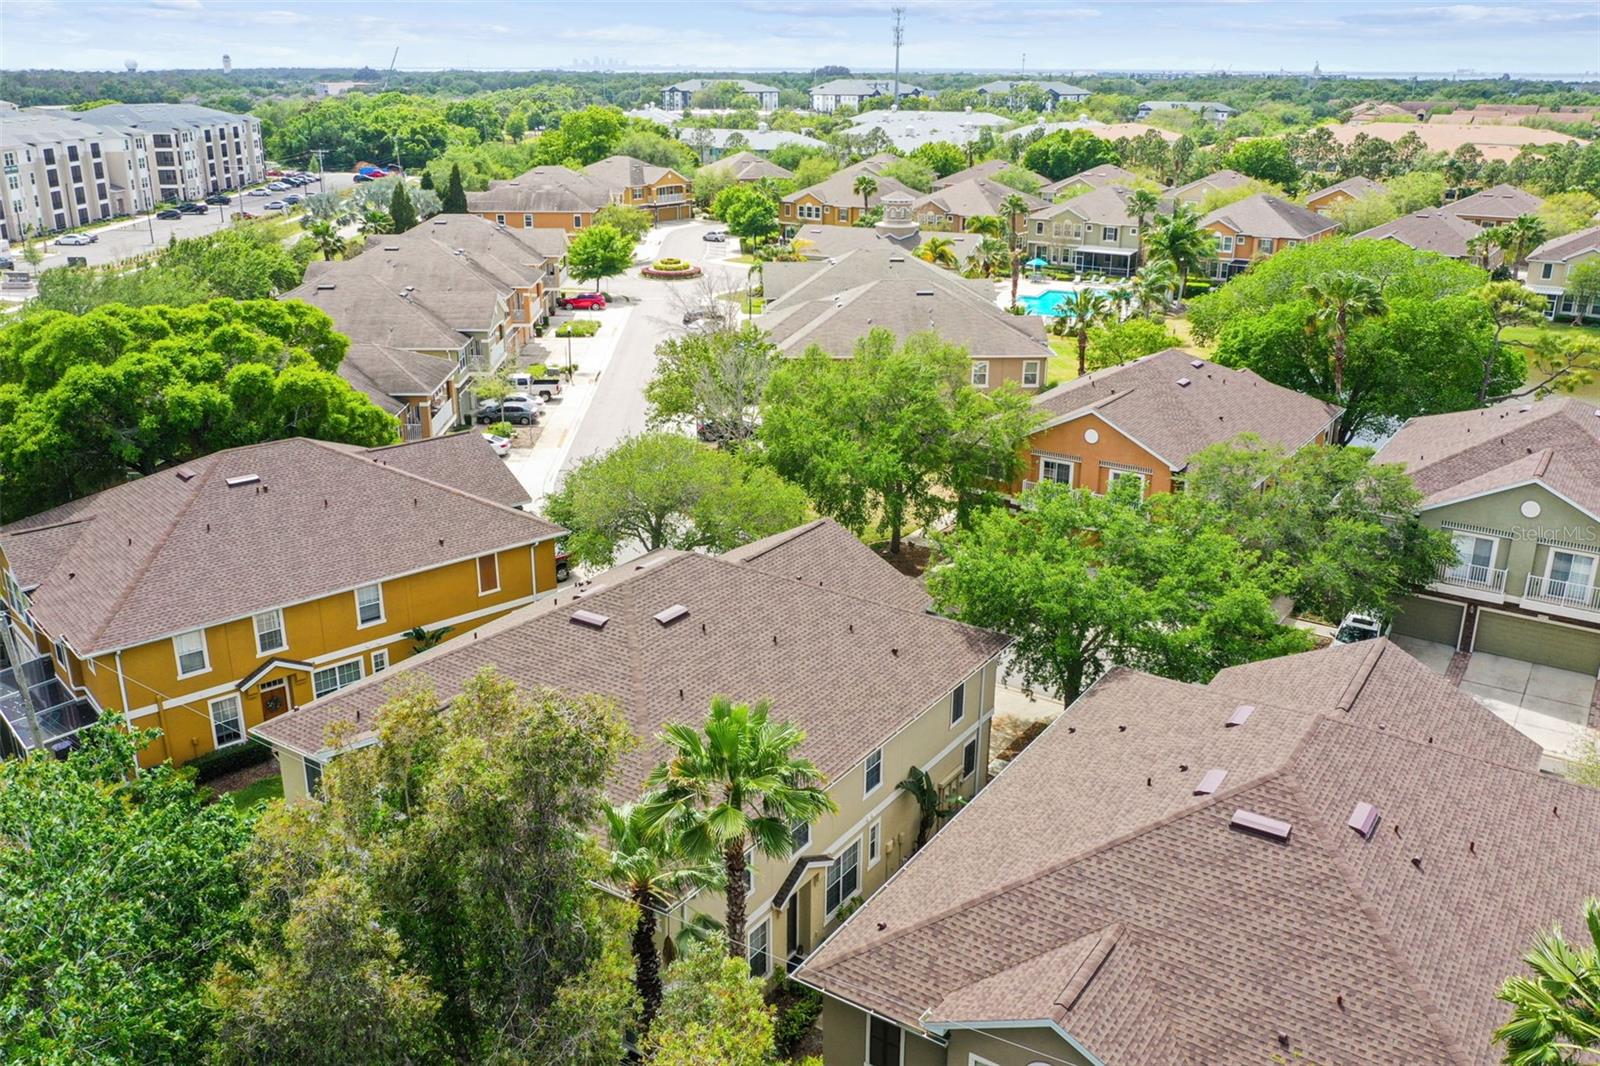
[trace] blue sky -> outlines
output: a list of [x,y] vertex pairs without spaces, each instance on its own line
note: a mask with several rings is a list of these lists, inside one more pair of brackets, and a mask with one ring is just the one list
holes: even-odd
[[[255,0],[5,0],[0,7],[0,66],[119,70],[128,58],[147,68],[218,66],[225,51],[237,66],[386,66],[396,45],[401,68],[546,68],[598,57],[645,69],[809,69],[825,63],[880,70],[890,65],[888,0],[728,0],[724,2],[505,2],[501,0],[410,2]],[[908,8],[903,64],[908,68],[1016,69],[1026,51],[1028,70],[1147,69],[1306,69],[1318,61],[1325,70],[1530,72],[1575,73],[1600,69],[1600,4],[1593,0],[1493,0],[1471,3],[1348,0],[1210,0],[1203,2],[1100,0],[898,0]]]

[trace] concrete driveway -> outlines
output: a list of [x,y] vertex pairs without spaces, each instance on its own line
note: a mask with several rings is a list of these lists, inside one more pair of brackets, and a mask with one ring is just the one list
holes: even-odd
[[[1538,743],[1551,755],[1566,755],[1590,724],[1596,700],[1596,679],[1583,674],[1486,653],[1468,655],[1465,670],[1458,684],[1501,718]],[[1437,674],[1448,676],[1455,653],[1451,646],[1398,635],[1394,641]]]

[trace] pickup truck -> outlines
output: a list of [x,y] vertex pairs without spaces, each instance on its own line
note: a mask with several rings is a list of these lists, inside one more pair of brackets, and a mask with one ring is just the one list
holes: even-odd
[[523,373],[512,373],[508,379],[514,388],[547,400],[560,395],[562,390],[560,379],[552,376],[536,377]]

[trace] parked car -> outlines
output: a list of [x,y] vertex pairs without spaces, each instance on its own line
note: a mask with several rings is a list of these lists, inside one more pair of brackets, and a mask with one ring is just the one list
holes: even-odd
[[15,260],[10,255],[0,254],[0,271],[11,271],[15,269]]
[[555,575],[558,582],[565,581],[570,577],[570,554],[565,547],[564,542],[558,541],[555,548]]
[[205,203],[215,205],[226,205],[231,203],[231,197],[223,193],[213,193],[205,198]]
[[604,310],[607,305],[606,297],[600,293],[581,293],[568,297],[560,297],[557,302],[559,308],[574,310]]
[[157,213],[156,218],[164,220],[172,220],[183,218],[183,213],[177,209],[173,208],[168,208]]
[[373,177],[359,172],[353,173],[353,181],[356,183],[363,183],[375,180]]
[[1377,638],[1386,634],[1387,630],[1379,616],[1372,612],[1360,611],[1352,611],[1345,616],[1336,631],[1335,640],[1340,643],[1354,643]]
[[727,317],[723,311],[717,308],[706,307],[692,309],[686,312],[683,317],[683,324],[687,326],[699,323],[705,323],[712,326],[720,326],[726,323]]
[[246,195],[254,197],[267,196],[271,195],[270,191],[265,188],[253,188],[247,191]]
[[496,455],[503,458],[508,456],[512,442],[510,438],[500,436],[486,432],[481,435]]
[[481,403],[476,413],[475,418],[478,424],[490,424],[502,421],[520,425],[534,425],[538,420],[538,405],[528,397],[517,398],[508,396],[504,401],[486,400]]
[[284,203],[294,205],[302,203],[305,198],[298,194],[289,194],[282,198]]
[[264,209],[268,211],[284,211],[289,206],[282,200],[274,200],[264,204]]
[[270,169],[266,171],[266,176],[275,178],[283,175],[283,171],[278,169]]
[[706,232],[703,236],[703,241],[721,243],[727,241],[727,235],[725,231],[717,230],[713,230]]
[[517,373],[510,375],[509,379],[512,385],[527,394],[536,396],[543,402],[561,394],[562,388],[560,380],[555,377],[536,377],[526,374]]
[[54,244],[61,246],[84,246],[94,243],[94,239],[90,235],[84,234],[67,234],[55,240]]
[[200,215],[207,214],[209,209],[204,203],[183,203],[178,206],[178,210],[183,214],[192,215]]
[[292,187],[280,180],[274,181],[268,184],[267,188],[272,191],[277,192],[283,192]]

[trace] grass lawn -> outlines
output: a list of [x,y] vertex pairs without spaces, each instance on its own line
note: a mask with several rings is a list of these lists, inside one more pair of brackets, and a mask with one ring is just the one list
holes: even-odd
[[1048,362],[1046,377],[1047,384],[1056,384],[1075,379],[1077,375],[1077,363],[1078,355],[1076,338],[1071,336],[1059,336],[1047,333],[1047,340],[1054,354]]
[[[1544,325],[1514,326],[1508,327],[1502,334],[1503,338],[1516,341],[1529,342],[1541,331],[1550,331],[1560,334],[1578,334],[1600,342],[1600,326],[1590,325],[1577,325],[1570,323],[1549,323]],[[1590,400],[1600,401],[1600,374],[1574,391],[1574,395]]]
[[226,798],[241,810],[246,810],[254,806],[258,801],[268,799],[281,799],[284,794],[281,775],[273,775],[258,780],[238,790],[226,793]]
[[[746,307],[746,298],[744,293],[736,291],[720,294],[717,299],[735,304],[743,311]],[[756,296],[749,299],[749,314],[756,315],[763,313],[765,305],[765,299],[761,296]]]

